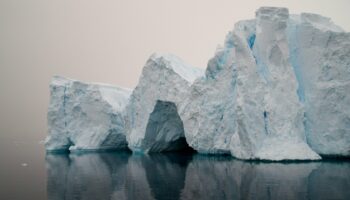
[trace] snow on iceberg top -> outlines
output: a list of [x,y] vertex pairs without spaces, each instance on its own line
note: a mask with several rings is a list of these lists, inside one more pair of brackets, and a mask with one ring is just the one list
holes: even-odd
[[73,79],[65,77],[58,75],[54,75],[51,80],[51,85],[64,85],[68,83],[78,83],[88,85],[93,85],[100,86],[108,88],[113,88],[121,90],[121,91],[130,92],[133,90],[128,88],[127,88],[110,84],[105,83],[93,82],[86,82]]
[[72,79],[61,76],[56,75],[52,77],[52,79],[50,85],[63,86],[71,86],[75,84],[78,84],[84,86],[90,86],[94,88],[99,91],[104,100],[108,103],[113,106],[114,109],[118,110],[122,110],[125,106],[132,91],[131,89],[121,87],[113,85],[102,83],[89,83]]
[[201,76],[204,75],[204,70],[191,66],[187,64],[182,60],[176,56],[171,54],[163,54],[155,53],[151,55],[150,60],[158,64],[161,64],[161,62],[165,63],[165,65],[160,65],[162,66],[172,70],[183,78],[187,81],[191,83],[193,83],[195,79],[196,79]]

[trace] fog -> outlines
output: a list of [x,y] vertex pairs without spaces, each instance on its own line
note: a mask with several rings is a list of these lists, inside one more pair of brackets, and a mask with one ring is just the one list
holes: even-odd
[[255,10],[261,6],[279,6],[288,7],[291,13],[310,12],[321,14],[332,18],[334,22],[349,32],[350,28],[349,13],[350,1],[346,0],[331,1],[327,0],[297,0],[291,1],[277,0],[273,1],[251,0],[239,1],[227,0],[223,1],[183,0],[172,1],[168,0],[129,1],[115,0],[96,1],[92,0],[61,0],[57,1],[39,0],[0,0],[0,141],[38,141],[44,139],[47,133],[46,115],[49,99],[49,91],[48,86],[52,75],[61,75],[85,81],[109,83],[132,88],[136,85],[143,66],[149,56],[154,52],[175,54],[191,65],[204,68],[209,58],[213,56],[217,45],[222,43],[226,34],[238,20],[253,18],[255,14]]

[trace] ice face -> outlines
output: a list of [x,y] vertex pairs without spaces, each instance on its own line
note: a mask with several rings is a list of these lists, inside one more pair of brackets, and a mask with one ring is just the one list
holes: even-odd
[[234,156],[243,159],[290,160],[317,159],[321,158],[306,144],[303,124],[304,112],[297,95],[297,81],[292,67],[289,63],[289,53],[286,30],[289,15],[287,9],[281,8],[260,8],[256,13],[256,20],[238,22],[233,31],[228,34],[224,48],[218,50],[214,58],[209,61],[206,78],[200,79],[192,86],[184,116],[184,123],[186,138],[190,145],[200,152],[209,153],[230,153]]
[[293,52],[290,59],[298,78],[301,97],[305,110],[305,129],[308,143],[318,154],[333,156],[350,156],[350,150],[350,68],[350,33],[342,32],[342,29],[335,25],[327,18],[313,14],[301,14],[290,19],[288,40],[290,51]]
[[141,77],[137,86],[130,97],[130,101],[127,107],[127,117],[126,123],[128,132],[127,137],[129,148],[135,151],[144,152],[157,152],[173,150],[177,150],[188,147],[184,137],[183,125],[178,112],[181,109],[183,100],[187,95],[189,87],[195,79],[203,74],[201,70],[192,67],[185,64],[178,58],[172,55],[166,54],[153,54],[147,62],[143,70]]
[[131,92],[130,90],[103,84],[90,84],[55,76],[52,80],[50,87],[50,103],[48,113],[48,119],[49,135],[46,141],[46,149],[49,151],[68,150],[72,151],[77,150],[98,150],[121,149],[126,148],[127,144],[125,135],[124,118],[124,110]]

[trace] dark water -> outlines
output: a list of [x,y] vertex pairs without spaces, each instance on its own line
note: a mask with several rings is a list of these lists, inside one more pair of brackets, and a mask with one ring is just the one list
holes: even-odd
[[[350,162],[345,160],[341,161],[331,161],[295,163],[280,163],[244,162],[227,157],[206,156],[188,153],[184,154],[174,153],[146,155],[133,154],[129,152],[70,154],[45,154],[43,146],[36,143],[20,143],[12,145],[2,145],[0,149],[1,160],[0,199],[47,199],[51,200],[72,199],[84,199],[88,200],[102,199],[139,199],[143,200],[152,199],[265,199],[350,199]],[[5,147],[12,150],[12,156],[3,151]]]

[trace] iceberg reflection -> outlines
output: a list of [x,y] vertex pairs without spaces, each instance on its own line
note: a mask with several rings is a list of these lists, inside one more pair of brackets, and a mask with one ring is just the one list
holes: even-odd
[[169,153],[145,155],[126,152],[112,153],[61,154],[47,154],[46,158],[48,179],[47,184],[48,200],[69,199],[116,199],[120,200],[127,199],[350,199],[350,162],[317,162],[295,163],[280,163],[246,162],[223,156],[209,156],[194,154]]

